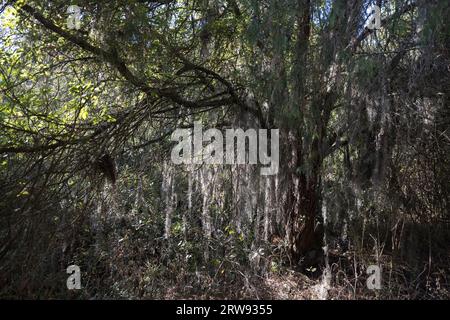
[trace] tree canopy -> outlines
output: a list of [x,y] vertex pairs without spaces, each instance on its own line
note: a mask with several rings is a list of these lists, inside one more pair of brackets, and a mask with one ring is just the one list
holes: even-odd
[[[396,0],[175,0],[57,1],[9,0],[0,2],[0,189],[0,297],[127,298],[192,297],[279,297],[270,283],[287,281],[292,269],[298,281],[311,281],[326,288],[325,294],[315,295],[296,288],[291,298],[366,297],[448,298],[450,198],[450,51],[450,6],[447,0]],[[280,130],[280,169],[276,175],[259,175],[259,165],[175,164],[171,162],[172,134],[176,129],[193,129],[196,122],[223,131],[230,128]],[[380,265],[392,275],[381,291],[367,290],[364,276],[367,265]],[[75,293],[65,288],[66,267],[79,264],[86,286]],[[370,28],[373,4],[381,8],[380,28]],[[80,14],[68,11],[69,5],[76,5]]]

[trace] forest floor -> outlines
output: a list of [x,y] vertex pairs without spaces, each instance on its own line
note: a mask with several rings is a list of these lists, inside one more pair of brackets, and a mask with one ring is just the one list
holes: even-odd
[[[296,300],[315,300],[338,299],[352,299],[353,295],[349,292],[348,288],[327,287],[322,277],[315,279],[309,277],[299,272],[291,270],[282,274],[274,273],[261,277],[257,276],[251,280],[247,279],[244,283],[236,283],[236,285],[227,285],[226,288],[222,287],[219,294],[216,290],[206,290],[200,293],[196,290],[186,290],[186,287],[182,288],[175,286],[168,289],[163,297],[165,299],[233,299],[237,299]],[[370,299],[374,297],[364,297]]]
[[327,292],[325,288],[325,285],[321,279],[315,280],[309,278],[301,273],[291,272],[284,275],[273,274],[264,280],[260,289],[261,296],[265,299],[297,300],[322,300],[327,298]]
[[383,269],[386,270],[381,290],[371,290],[367,288],[365,272],[358,271],[356,276],[350,272],[345,273],[342,269],[335,269],[328,279],[320,272],[309,276],[299,271],[288,268],[283,268],[277,272],[267,272],[263,275],[259,275],[243,272],[234,273],[241,275],[228,282],[231,273],[216,277],[203,276],[194,282],[185,283],[166,288],[165,294],[162,294],[161,298],[168,299],[229,299],[304,300],[345,300],[362,299],[366,300],[379,299],[450,299],[450,292],[446,275],[448,271],[448,266],[439,267],[440,272],[430,272],[428,277],[424,271],[418,276],[414,275],[413,280],[406,270],[406,266],[389,269],[389,265],[383,265]]
[[[238,285],[235,287],[231,287],[226,290],[234,293],[239,292],[240,297],[247,299],[264,299],[287,300],[316,300],[327,299],[324,295],[323,284],[320,279],[315,280],[309,278],[301,273],[292,271],[286,274],[270,274],[269,276],[259,277],[259,281],[256,279],[247,282],[244,286]],[[223,299],[230,298],[229,294],[222,297],[210,292],[206,292],[199,294],[194,294],[190,293],[185,296],[179,290],[179,288],[174,287],[168,289],[164,298],[167,299]]]

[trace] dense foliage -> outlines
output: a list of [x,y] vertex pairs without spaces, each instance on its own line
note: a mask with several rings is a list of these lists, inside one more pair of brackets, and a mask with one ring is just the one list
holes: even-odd
[[[29,298],[344,298],[449,298],[450,182],[450,3],[445,0],[353,0],[159,0],[74,0],[70,3],[81,8],[80,28],[68,28],[68,1],[11,0],[0,2],[0,263],[0,297]],[[257,165],[175,165],[171,162],[172,132],[178,128],[192,128],[195,121],[201,121],[205,128],[280,129],[280,169],[277,175],[261,176]],[[366,289],[366,267],[380,264],[384,273],[382,290]],[[82,290],[66,290],[66,267],[73,264],[81,267]],[[381,28],[376,30],[365,27],[372,3],[381,7]]]

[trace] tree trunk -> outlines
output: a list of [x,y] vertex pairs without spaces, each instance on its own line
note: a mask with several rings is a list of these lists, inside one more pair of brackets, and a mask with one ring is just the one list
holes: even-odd
[[298,189],[298,210],[292,211],[290,212],[294,215],[290,218],[291,222],[290,243],[291,256],[294,261],[298,261],[302,256],[313,250],[320,250],[322,246],[323,233],[323,229],[319,227],[316,228],[316,218],[317,218],[320,206],[320,197],[318,181],[318,176],[313,176],[308,179],[303,173],[299,178]]
[[[323,228],[319,225],[320,199],[321,194],[320,175],[320,169],[321,159],[319,149],[320,144],[318,140],[312,143],[311,150],[309,157],[303,156],[299,150],[299,140],[294,139],[290,142],[297,142],[292,149],[290,153],[294,155],[293,160],[287,169],[291,172],[286,179],[289,184],[287,191],[286,201],[284,203],[284,209],[287,216],[287,230],[286,234],[290,253],[291,263],[297,264],[302,257],[313,251],[321,250],[323,239]],[[302,169],[307,160],[309,163],[311,170]]]

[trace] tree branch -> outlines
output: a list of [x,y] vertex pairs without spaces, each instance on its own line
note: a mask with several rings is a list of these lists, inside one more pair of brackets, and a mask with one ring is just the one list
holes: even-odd
[[124,61],[121,60],[116,51],[107,51],[92,45],[88,41],[61,28],[56,25],[32,7],[26,4],[19,9],[34,17],[38,21],[46,28],[61,36],[67,40],[75,44],[84,50],[89,52],[109,63],[113,65],[124,78],[139,89],[147,94],[155,94],[160,97],[168,99],[175,103],[182,105],[189,108],[196,107],[206,107],[211,106],[218,107],[228,105],[236,101],[233,99],[211,100],[204,99],[200,102],[186,100],[174,90],[170,89],[166,89],[152,88],[142,79],[133,74]]

